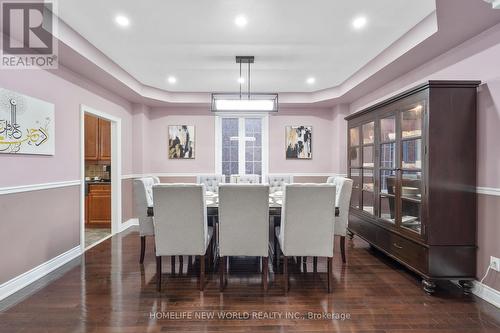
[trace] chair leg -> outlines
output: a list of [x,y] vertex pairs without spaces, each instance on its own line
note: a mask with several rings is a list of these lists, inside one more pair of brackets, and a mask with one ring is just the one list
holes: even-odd
[[284,262],[283,266],[284,274],[284,278],[285,292],[286,294],[289,290],[289,286],[288,261],[288,257],[286,256],[283,257]]
[[144,260],[145,252],[146,240],[146,236],[141,236],[141,245],[140,260],[140,264],[143,264]]
[[318,257],[313,257],[313,272],[316,273],[317,273],[317,267]]
[[276,268],[276,272],[279,272],[280,266],[280,252],[281,250],[278,241],[277,236],[275,239],[275,258]]
[[199,287],[200,291],[202,291],[204,290],[205,278],[205,255],[201,255],[199,258],[200,262],[200,270]]
[[327,288],[329,293],[331,288],[330,283],[330,270],[331,272],[330,261],[328,257],[327,260]]
[[267,257],[263,257],[263,283],[264,291],[267,291],[268,289],[268,274],[269,270],[268,261],[269,258]]
[[278,253],[278,246],[277,242],[278,242],[276,235],[275,234],[274,241],[274,262],[277,263]]
[[345,249],[345,241],[346,237],[344,236],[340,236],[340,246],[342,261],[345,265],[346,262]]
[[328,265],[328,293],[332,293],[333,289],[333,257],[329,257],[328,259],[327,257]]
[[175,274],[175,263],[176,261],[175,256],[171,256],[171,273],[174,274]]
[[301,261],[300,263],[301,257],[297,256],[295,256],[295,257],[295,262],[300,268]]
[[162,261],[161,256],[156,256],[156,274],[157,290],[160,291],[161,291],[161,283],[162,265]]
[[225,274],[224,287],[226,287],[228,283],[229,268],[228,263],[229,258],[227,255],[224,259],[224,270]]
[[220,287],[220,288],[221,293],[224,289],[224,278],[225,264],[224,266],[225,260],[224,262],[225,258],[226,257],[222,257],[222,255],[219,259],[219,269]]
[[183,256],[179,256],[179,274],[182,275],[183,271]]
[[207,265],[210,272],[211,264],[211,259],[210,261],[212,251],[211,242],[211,240],[208,246],[206,251],[207,255],[206,254]]

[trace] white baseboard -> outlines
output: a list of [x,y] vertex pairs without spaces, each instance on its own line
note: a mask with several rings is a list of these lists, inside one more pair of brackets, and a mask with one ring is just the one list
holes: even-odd
[[132,218],[125,222],[120,225],[120,229],[119,232],[122,232],[129,228],[133,226],[138,226],[139,224],[139,222],[137,218]]
[[0,301],[32,283],[82,254],[81,246],[79,245],[66,252],[61,254],[38,266],[0,285]]
[[473,294],[492,304],[498,308],[500,308],[500,291],[498,291],[478,281],[474,281],[473,284],[474,285],[472,291]]

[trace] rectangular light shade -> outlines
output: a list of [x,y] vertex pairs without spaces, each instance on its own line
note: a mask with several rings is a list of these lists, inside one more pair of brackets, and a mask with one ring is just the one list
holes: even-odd
[[239,94],[212,94],[212,112],[219,112],[237,111],[248,112],[278,112],[278,94],[251,94],[249,99],[247,95],[243,95],[241,99]]

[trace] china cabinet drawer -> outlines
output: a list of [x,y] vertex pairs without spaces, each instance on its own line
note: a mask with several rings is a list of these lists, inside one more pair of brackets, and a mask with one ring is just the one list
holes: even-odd
[[349,229],[367,240],[375,239],[377,230],[376,231],[376,226],[370,223],[363,221],[359,218],[356,216],[351,214],[349,221]]
[[424,273],[428,272],[427,271],[427,248],[409,240],[401,237],[395,234],[391,234],[390,237],[389,252],[396,257],[406,263],[410,266]]

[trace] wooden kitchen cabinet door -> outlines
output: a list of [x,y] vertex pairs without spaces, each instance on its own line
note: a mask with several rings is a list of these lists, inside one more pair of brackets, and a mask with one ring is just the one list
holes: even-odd
[[90,185],[88,199],[88,227],[111,227],[111,185]]
[[111,161],[111,125],[110,121],[99,119],[99,155],[98,159],[102,161]]
[[98,136],[99,130],[99,118],[86,114],[84,118],[85,124],[85,132],[84,130],[85,136],[85,160],[97,161],[99,157],[99,140]]

